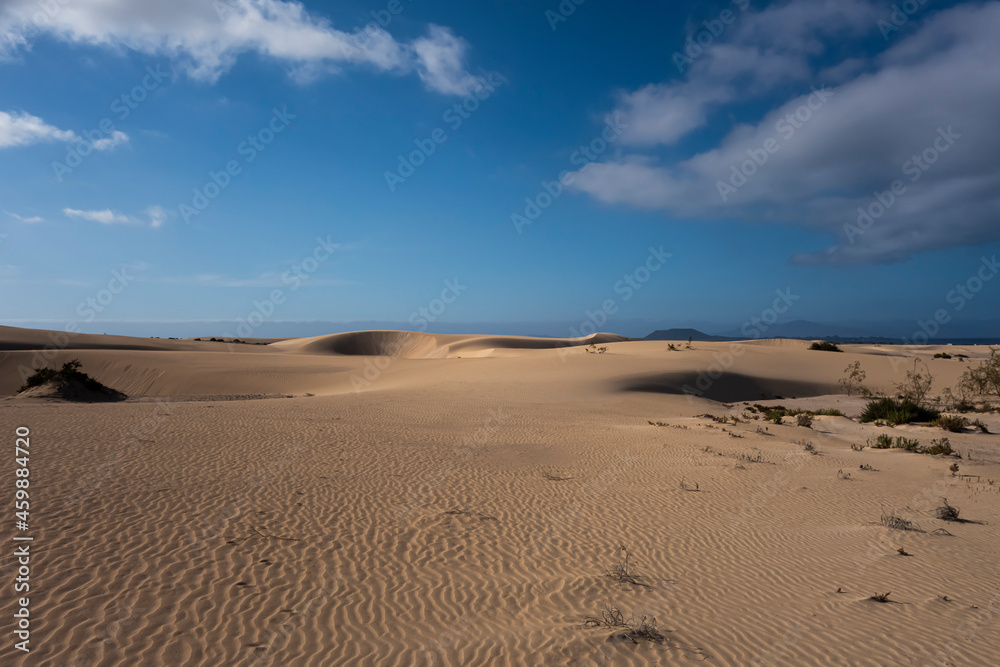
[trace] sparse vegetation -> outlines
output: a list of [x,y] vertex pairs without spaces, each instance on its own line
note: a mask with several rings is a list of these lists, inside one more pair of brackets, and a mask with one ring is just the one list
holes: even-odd
[[883,603],[888,603],[891,592],[884,593],[877,593],[870,597],[869,599],[876,602]]
[[883,509],[881,514],[880,523],[887,528],[906,531],[920,531],[916,524],[897,515],[892,511],[887,511]]
[[810,454],[815,455],[819,454],[819,451],[815,447],[811,441],[801,440],[795,440],[792,444],[797,444],[803,447],[804,451]]
[[682,477],[679,484],[681,490],[687,491],[691,491],[695,492],[700,491],[699,484],[696,482],[692,485],[686,483]]
[[994,395],[1000,398],[1000,348],[991,347],[990,357],[982,362],[979,366],[967,369],[959,382],[959,388],[963,395],[968,395],[984,397]]
[[819,341],[812,343],[809,349],[812,350],[822,351],[839,352],[843,352],[836,344],[826,341]]
[[934,356],[935,359],[950,359],[953,357],[949,354],[945,353],[936,353]]
[[941,415],[933,421],[933,425],[950,432],[959,433],[964,431],[969,425],[969,421],[963,417],[955,415]]
[[926,364],[918,359],[914,359],[913,369],[906,371],[906,379],[895,386],[899,398],[910,401],[918,406],[923,406],[933,383],[933,378]]
[[874,441],[868,439],[868,446],[874,449],[887,449],[892,447],[892,437],[887,434],[879,434]]
[[592,344],[585,348],[586,352],[596,354],[604,354],[607,350],[607,346],[602,346],[598,347]]
[[930,447],[923,448],[918,450],[921,453],[931,455],[951,455],[956,454],[950,445],[948,438],[932,439]]
[[615,552],[618,560],[615,566],[606,571],[606,575],[620,583],[627,583],[640,586],[647,586],[649,585],[641,581],[641,577],[636,571],[629,552],[625,545],[619,545]]
[[909,398],[899,400],[888,397],[884,397],[869,402],[860,416],[859,421],[864,423],[882,420],[892,425],[896,425],[917,422],[932,422],[940,416],[940,411],[923,407]]
[[18,393],[50,383],[60,387],[75,385],[84,389],[113,398],[124,398],[124,394],[108,387],[81,371],[81,363],[77,358],[63,364],[61,368],[45,368],[39,369],[26,380],[24,385],[18,389]]
[[802,413],[796,416],[797,421],[797,425],[801,427],[812,428],[813,418],[811,415]]
[[922,451],[920,443],[918,440],[898,436],[893,446],[894,448],[903,449],[910,452],[919,453]]
[[[808,410],[798,409],[790,409],[782,405],[770,406],[765,406],[760,404],[756,404],[746,409],[752,413],[759,413],[763,414],[765,419],[774,421],[776,416],[785,417],[797,417],[800,415],[806,415],[811,417],[820,416],[845,416],[842,411],[835,409]],[[782,423],[778,421],[774,423]]]
[[645,640],[660,644],[667,643],[667,637],[657,629],[655,618],[643,615],[638,622],[633,617],[625,618],[623,613],[618,607],[607,605],[600,617],[592,616],[586,618],[584,624],[588,627],[603,627],[613,629],[624,629],[624,636],[636,643],[640,640]]
[[679,351],[675,344],[671,343],[669,344],[668,345],[668,350],[673,351]]
[[936,518],[940,520],[955,522],[959,521],[960,510],[957,508],[949,504],[946,498],[942,498],[943,505],[936,508],[935,513]]
[[988,428],[984,422],[980,419],[976,419],[968,425],[977,429],[984,434],[990,434]]
[[718,417],[713,415],[709,413],[705,413],[697,416],[701,418],[709,419],[717,423],[725,424],[729,422],[729,417],[725,415]]
[[871,393],[863,388],[863,383],[866,378],[866,373],[861,367],[860,361],[856,361],[846,367],[844,373],[844,377],[838,382],[844,389],[849,396],[855,391],[859,391],[864,395]]

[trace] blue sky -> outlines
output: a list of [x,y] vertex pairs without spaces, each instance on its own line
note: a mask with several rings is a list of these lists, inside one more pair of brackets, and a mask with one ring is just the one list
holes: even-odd
[[[652,327],[695,325],[713,332],[732,330],[769,307],[780,289],[799,297],[782,318],[858,324],[874,333],[906,335],[943,310],[945,336],[997,334],[1000,285],[990,260],[1000,249],[1000,135],[994,130],[1000,103],[1000,3],[907,3],[840,1],[648,3],[556,2],[281,2],[277,0],[126,2],[13,0],[0,6],[0,265],[4,324],[163,336],[229,333],[250,319],[252,335],[301,335],[376,326],[559,335],[595,328],[642,336]],[[857,207],[877,214],[862,228]],[[652,249],[667,258],[646,270]],[[461,287],[442,301],[447,280]]]

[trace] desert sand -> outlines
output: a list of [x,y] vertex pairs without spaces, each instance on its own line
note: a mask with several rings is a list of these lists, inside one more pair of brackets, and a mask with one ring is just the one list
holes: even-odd
[[[31,654],[13,649],[13,475],[0,469],[5,509],[0,662],[6,665],[100,666],[111,665],[993,665],[1000,649],[1000,436],[919,426],[874,426],[844,417],[817,416],[811,427],[765,422],[752,404],[860,412],[866,402],[836,385],[848,363],[861,360],[869,388],[890,391],[916,356],[926,361],[935,377],[934,392],[954,385],[968,364],[989,356],[986,347],[946,348],[970,359],[933,359],[944,348],[846,345],[843,353],[810,351],[807,342],[782,340],[695,344],[692,350],[605,334],[570,340],[368,332],[245,344],[90,335],[67,336],[46,360],[51,366],[79,358],[85,372],[130,397],[115,403],[81,403],[14,395],[23,381],[18,371],[53,341],[51,332],[0,327],[0,418],[12,468],[15,427],[31,428]],[[929,441],[946,436],[962,459],[888,449],[853,450],[881,432]],[[627,618],[653,617],[664,640],[632,639],[613,629],[584,623],[615,607]],[[889,530],[878,522],[884,509],[914,522],[920,531]],[[625,545],[634,583],[606,576],[618,563]],[[942,497],[961,510],[962,523],[934,518]],[[1000,434],[1000,413],[975,415]],[[685,387],[703,387],[703,397],[687,395]],[[887,604],[868,599],[890,591]]]

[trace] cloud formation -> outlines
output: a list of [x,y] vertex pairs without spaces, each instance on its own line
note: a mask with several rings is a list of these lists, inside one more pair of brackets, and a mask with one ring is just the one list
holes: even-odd
[[11,0],[0,6],[0,58],[14,56],[19,50],[29,48],[35,36],[44,33],[68,43],[128,49],[171,58],[192,78],[213,83],[234,64],[239,55],[251,52],[289,64],[293,76],[304,82],[320,71],[344,65],[368,65],[378,70],[404,73],[415,71],[429,88],[443,94],[465,95],[478,86],[464,66],[467,44],[448,29],[432,25],[427,35],[408,44],[399,42],[381,28],[356,29],[349,33],[334,28],[327,20],[310,14],[301,3],[290,0],[99,0],[51,0],[51,11],[40,12],[38,0]]
[[46,123],[41,118],[25,113],[0,111],[0,149],[28,145],[41,142],[52,141],[76,141],[80,139],[72,131],[62,130]]
[[127,224],[148,226],[155,229],[161,227],[166,220],[168,213],[160,206],[149,206],[145,212],[148,220],[122,214],[109,209],[97,210],[85,210],[65,208],[62,211],[67,217],[77,219],[90,221],[105,225]]
[[5,214],[21,222],[29,224],[33,224],[44,221],[44,218],[37,216],[24,217],[20,215],[8,211],[4,211]]
[[[575,172],[573,187],[607,203],[668,211],[673,217],[789,223],[816,230],[835,239],[830,247],[793,256],[797,263],[847,264],[900,261],[917,252],[959,245],[973,245],[1000,239],[1000,135],[995,130],[1000,98],[1000,2],[962,5],[930,15],[920,25],[913,17],[901,34],[890,33],[884,52],[863,57],[854,54],[822,70],[817,64],[832,36],[880,37],[878,22],[888,10],[861,0],[835,2],[794,1],[744,16],[691,64],[681,81],[655,84],[621,95],[615,111],[629,126],[621,141],[632,150]],[[707,148],[684,152],[684,139],[746,101],[767,106],[756,122],[736,125]]]
[[[0,149],[24,146],[43,142],[60,141],[68,143],[82,141],[80,137],[73,131],[60,129],[47,123],[40,118],[23,112],[6,112],[0,111]],[[129,141],[128,135],[123,132],[115,130],[108,136],[92,142],[93,149],[101,151],[112,149],[118,145]]]

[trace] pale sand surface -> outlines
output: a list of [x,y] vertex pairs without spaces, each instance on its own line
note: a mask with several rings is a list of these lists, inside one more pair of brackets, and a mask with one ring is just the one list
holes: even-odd
[[[809,351],[803,341],[749,341],[702,399],[688,400],[681,388],[735,348],[729,343],[695,343],[695,350],[668,351],[665,342],[635,342],[598,334],[604,355],[539,339],[368,332],[254,345],[75,335],[54,360],[81,359],[84,371],[132,397],[121,403],[78,404],[39,399],[0,398],[0,421],[13,459],[14,427],[27,424],[32,430],[32,653],[26,658],[11,646],[12,520],[4,524],[1,664],[21,665],[641,665],[654,664],[993,665],[1000,650],[1000,436],[913,426],[888,429],[836,417],[817,417],[812,429],[754,421],[721,425],[697,414],[742,414],[743,401],[859,413],[865,401],[840,394],[836,383],[848,363],[860,359],[872,388],[890,389],[912,362],[892,366],[906,354],[928,360],[937,390],[953,385],[968,364],[931,358],[940,347],[845,346],[845,354]],[[16,369],[50,341],[46,332],[0,327],[0,396],[10,397],[22,382]],[[606,641],[612,631],[583,625],[608,604],[655,618],[668,643]],[[947,470],[956,459],[885,450],[851,451],[881,431],[929,441],[946,435],[963,457],[958,478]],[[604,576],[624,543],[647,587],[618,583]],[[883,507],[916,522],[924,532],[895,532],[877,524]],[[942,496],[975,523],[945,523],[932,516]],[[12,516],[11,474],[1,471],[3,505]],[[988,356],[987,347],[948,348],[978,360]],[[993,433],[1000,433],[1000,414],[981,415]],[[810,456],[795,440],[813,441],[820,454]],[[893,604],[866,600],[888,590]]]

